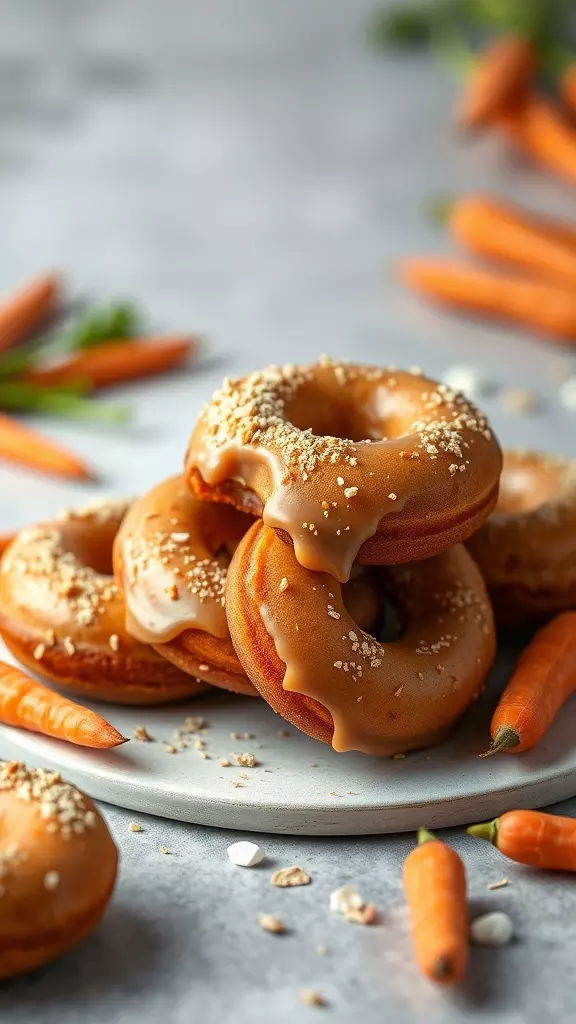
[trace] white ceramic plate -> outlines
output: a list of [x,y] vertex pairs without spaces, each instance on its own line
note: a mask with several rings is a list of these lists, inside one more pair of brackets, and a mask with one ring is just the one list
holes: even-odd
[[[112,752],[89,751],[23,731],[0,727],[0,757],[26,759],[31,765],[56,768],[96,798],[134,810],[201,824],[244,830],[293,834],[368,834],[412,830],[424,823],[431,827],[458,825],[489,818],[513,807],[533,808],[576,795],[576,749],[573,724],[574,704],[567,706],[537,750],[521,756],[504,755],[483,760],[478,755],[487,745],[488,727],[495,689],[509,667],[512,651],[500,661],[489,691],[446,742],[434,749],[409,755],[403,760],[380,760],[356,754],[338,755],[329,748],[303,735],[277,717],[263,701],[215,693],[203,699],[156,709],[121,708],[91,704],[125,735],[132,736],[136,725],[145,725],[155,742],[145,743],[134,740]],[[182,726],[186,715],[204,716],[207,727],[206,736],[191,736],[192,745],[176,755],[165,752],[174,730]],[[253,752],[259,766],[245,769],[233,763],[236,754]],[[206,760],[192,743],[197,738],[205,740]],[[252,733],[251,738],[232,739],[230,734]],[[220,767],[222,757],[232,761],[232,767]]]

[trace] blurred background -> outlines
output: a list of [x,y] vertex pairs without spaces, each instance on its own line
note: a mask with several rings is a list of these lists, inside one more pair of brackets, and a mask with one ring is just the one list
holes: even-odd
[[370,27],[384,0],[42,0],[0,0],[0,291],[7,293],[42,269],[62,271],[70,298],[102,302],[126,297],[144,310],[148,333],[199,332],[206,338],[199,360],[169,376],[115,390],[114,399],[132,406],[132,422],[111,428],[41,416],[21,419],[71,447],[95,467],[99,484],[65,484],[0,463],[0,529],[11,529],[97,492],[138,492],[179,466],[195,416],[220,379],[275,361],[310,360],[322,353],[407,367],[417,365],[438,376],[455,363],[473,364],[501,388],[527,388],[536,398],[529,413],[508,410],[489,387],[483,400],[503,441],[576,455],[576,415],[557,403],[558,386],[573,370],[570,354],[510,328],[452,316],[420,302],[397,283],[394,264],[403,254],[450,252],[450,243],[424,210],[431,196],[490,190],[565,217],[574,213],[573,191],[516,157],[493,135],[465,141],[452,129],[451,108],[459,84],[425,51],[377,47]]

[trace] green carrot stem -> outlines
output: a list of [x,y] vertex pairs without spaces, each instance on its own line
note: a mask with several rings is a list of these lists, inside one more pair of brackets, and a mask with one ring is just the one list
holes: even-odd
[[430,831],[424,827],[418,829],[417,835],[417,839],[418,845],[422,845],[426,843],[426,842],[437,841],[437,837]]
[[473,837],[487,840],[497,847],[499,826],[499,817],[489,822],[481,823],[468,827],[466,832]]
[[130,412],[127,407],[117,404],[96,402],[84,398],[69,386],[61,389],[49,389],[14,381],[0,382],[0,408],[9,411],[52,413],[60,416],[106,423],[123,423],[129,418]]
[[509,727],[501,726],[496,732],[489,749],[479,756],[484,757],[492,756],[503,750],[513,749],[519,745],[520,739],[516,731]]

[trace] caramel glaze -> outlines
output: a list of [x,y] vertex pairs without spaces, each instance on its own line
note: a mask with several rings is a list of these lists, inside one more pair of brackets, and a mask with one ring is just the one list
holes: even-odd
[[124,601],[111,575],[113,541],[127,507],[125,502],[96,504],[77,511],[65,511],[58,519],[22,531],[7,550],[0,564],[0,632],[7,646],[20,662],[67,690],[116,703],[157,703],[203,693],[208,686],[170,665],[149,646],[136,641],[126,631]]
[[379,642],[361,629],[344,608],[341,586],[325,574],[304,569],[274,531],[258,521],[242,540],[229,568],[226,595],[232,640],[248,675],[272,708],[304,732],[333,746],[336,751],[358,750],[371,755],[389,756],[438,743],[481,691],[495,654],[495,636],[491,608],[479,570],[461,544],[440,555],[410,565],[381,568],[382,582],[403,626],[398,641]]
[[[126,602],[126,630],[136,639],[151,645],[163,656],[187,672],[216,686],[252,696],[259,696],[245,674],[231,643],[225,607],[226,567],[233,551],[254,520],[228,505],[204,503],[193,497],[181,475],[170,478],[133,503],[124,520],[114,544],[114,562],[116,577]],[[378,613],[378,597],[368,574],[364,571],[347,585],[347,600],[361,619],[370,625]]]
[[352,564],[384,564],[417,560],[433,555],[468,537],[483,523],[496,503],[501,462],[500,449],[483,416],[459,394],[418,374],[322,361],[309,367],[272,367],[239,380],[227,381],[204,409],[191,438],[186,461],[187,483],[200,498],[228,503],[260,517],[293,544],[298,561],[308,569],[324,571],[343,583],[349,578]]
[[216,686],[252,696],[259,696],[244,673],[231,642],[226,618],[224,591],[227,561],[226,544],[234,546],[252,523],[252,518],[228,506],[200,502],[189,491],[181,474],[168,479],[134,502],[126,516],[114,544],[114,568],[117,581],[124,595],[126,607],[126,630],[138,640],[152,645],[159,654],[185,671]]
[[562,611],[576,608],[576,461],[553,457],[534,452],[509,450],[504,453],[504,463],[499,500],[495,511],[479,531],[469,539],[467,546],[483,572],[494,606],[497,621],[504,625],[521,627],[543,621]]
[[107,825],[90,799],[62,780],[57,772],[29,770],[21,763],[0,761],[0,978],[7,978],[38,968],[80,942],[96,927],[112,894],[117,873],[118,855]]

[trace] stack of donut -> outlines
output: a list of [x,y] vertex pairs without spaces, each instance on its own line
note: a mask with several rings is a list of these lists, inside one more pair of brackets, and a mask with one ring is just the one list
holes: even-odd
[[[576,474],[570,464],[531,455],[511,454],[505,464],[502,507],[496,511],[502,455],[485,417],[462,395],[421,375],[323,360],[315,365],[272,367],[223,384],[200,414],[186,454],[184,474],[167,479],[131,505],[104,503],[21,532],[0,566],[0,632],[18,659],[68,689],[121,703],[152,703],[194,695],[211,686],[262,697],[289,722],[337,750],[389,756],[437,743],[481,692],[495,654],[495,628],[485,581],[503,618],[539,619],[576,604],[576,570],[571,535],[576,517]],[[397,628],[390,634],[390,608]]]

